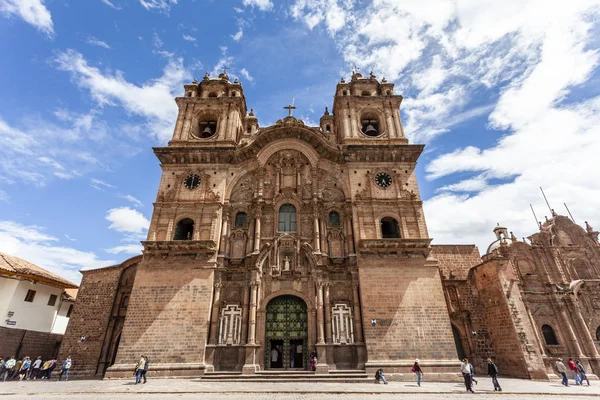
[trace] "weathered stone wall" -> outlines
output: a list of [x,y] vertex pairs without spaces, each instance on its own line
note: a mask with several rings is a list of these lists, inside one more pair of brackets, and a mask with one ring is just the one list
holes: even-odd
[[[116,266],[97,270],[84,271],[80,288],[59,353],[59,359],[63,359],[70,355],[74,363],[73,374],[78,375],[91,376],[103,373],[97,369],[117,288],[121,269]],[[85,336],[85,341],[81,341],[81,336]]]
[[[410,361],[418,358],[422,360],[435,360],[439,362],[435,368],[436,372],[456,372],[454,362],[444,366],[439,361],[457,361],[457,355],[439,273],[437,266],[426,266],[423,259],[403,260],[377,257],[368,259],[368,266],[362,267],[359,261],[359,270],[360,292],[362,305],[364,333],[368,357],[368,365],[404,360],[409,362],[404,368],[393,368],[394,372],[410,372]],[[372,326],[371,319],[377,319],[377,326]]]
[[130,373],[141,354],[147,356],[152,364],[152,371],[164,375],[198,374],[203,367],[205,346],[208,334],[214,271],[208,264],[199,260],[192,260],[186,256],[173,257],[166,261],[159,257],[145,257],[138,267],[115,365],[107,370],[107,376],[123,376]]
[[14,356],[18,358],[22,358],[28,356],[33,359],[40,356],[45,360],[57,356],[59,348],[63,335],[27,330],[15,329],[0,327],[0,356],[5,357]]
[[455,279],[466,279],[471,268],[481,263],[481,258],[477,246],[473,245],[431,245],[431,256],[438,260],[441,274],[444,279],[451,279],[451,275],[453,275]]

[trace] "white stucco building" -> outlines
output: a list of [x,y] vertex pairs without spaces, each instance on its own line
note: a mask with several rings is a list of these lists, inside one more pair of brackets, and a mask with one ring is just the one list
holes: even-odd
[[64,334],[76,296],[78,286],[71,282],[22,259],[2,253],[0,253],[0,302],[0,327],[59,334]]

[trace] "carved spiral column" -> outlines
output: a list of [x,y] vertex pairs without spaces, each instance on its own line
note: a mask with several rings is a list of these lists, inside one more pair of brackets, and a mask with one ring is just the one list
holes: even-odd
[[317,329],[318,336],[317,340],[318,344],[324,344],[324,332],[323,309],[323,283],[318,281],[317,286],[317,323],[318,331]]
[[324,287],[324,292],[325,314],[325,321],[326,343],[332,343],[332,335],[331,314],[330,291],[330,284],[325,282]]
[[257,297],[259,284],[258,282],[251,282],[251,297],[249,315],[249,327],[248,340],[248,344],[255,344],[256,328],[257,301]]
[[358,288],[359,287],[358,283],[353,283],[353,310],[354,324],[355,328],[354,331],[357,344],[363,342],[363,338],[361,312]]
[[254,253],[259,252],[260,248],[261,232],[261,226],[262,210],[259,208],[256,213],[255,222],[255,226],[254,247]]
[[212,308],[211,316],[210,333],[209,344],[217,344],[218,326],[221,297],[221,290],[224,285],[220,282],[216,282],[214,285],[214,292]]

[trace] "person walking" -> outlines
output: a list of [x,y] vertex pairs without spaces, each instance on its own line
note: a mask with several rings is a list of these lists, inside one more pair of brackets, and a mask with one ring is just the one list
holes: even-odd
[[589,380],[587,377],[587,373],[584,367],[580,361],[581,360],[576,360],[576,365],[578,369],[578,372],[580,376],[580,381],[582,385],[584,380],[586,381],[588,386],[590,386]]
[[40,369],[42,366],[42,358],[40,355],[33,363],[31,368],[30,369],[30,379],[32,376],[34,380],[38,378],[40,373]]
[[472,367],[470,363],[469,364],[468,359],[464,358],[462,363],[460,367],[461,372],[463,376],[464,381],[467,392],[475,393],[472,389]]
[[313,350],[310,355],[310,359],[309,364],[310,362],[310,369],[311,371],[315,371],[316,369],[317,359],[317,355],[316,351]]
[[29,357],[25,357],[22,364],[19,374],[19,380],[27,379],[28,373],[31,365],[31,361]]
[[66,360],[62,363],[61,371],[58,377],[58,381],[60,381],[64,373],[65,375],[65,380],[68,381],[69,375],[69,371],[72,366],[72,361],[69,355]]
[[14,367],[13,367],[10,379],[14,379],[18,377],[23,363],[23,360],[17,360]]
[[377,382],[381,381],[385,384],[389,384],[388,383],[383,373],[383,369],[381,368],[376,371],[375,378]]
[[567,387],[569,386],[568,384],[567,369],[563,362],[561,358],[558,358],[555,364],[555,367],[557,371],[561,374],[562,378],[562,384]]
[[577,366],[572,358],[569,358],[568,365],[569,368],[572,372],[575,380],[575,384],[577,385],[581,385],[581,379]]
[[149,362],[148,357],[144,357],[145,361],[143,370],[142,371],[142,375],[144,385],[147,381],[146,376],[146,374],[149,368]]
[[145,357],[142,355],[140,359],[136,365],[135,372],[136,379],[135,384],[137,385],[141,380],[142,375],[145,365]]
[[12,356],[7,360],[5,361],[2,367],[3,369],[2,379],[4,383],[6,380],[12,372],[12,368],[16,365],[16,360]]
[[488,370],[487,374],[491,377],[493,385],[494,385],[494,391],[502,391],[497,379],[498,371],[497,367],[489,357],[488,359]]
[[51,380],[51,375],[54,370],[56,367],[57,362],[56,358],[52,358],[52,360],[50,360],[49,368],[46,371],[46,378],[47,380]]
[[419,388],[421,385],[421,381],[423,374],[422,370],[419,364],[419,359],[416,359],[413,366],[411,371],[417,375],[417,381]]

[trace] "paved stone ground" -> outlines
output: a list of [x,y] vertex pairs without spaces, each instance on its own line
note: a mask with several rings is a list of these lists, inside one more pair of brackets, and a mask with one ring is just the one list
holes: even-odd
[[0,396],[10,395],[9,399],[22,400],[34,398],[86,400],[165,399],[253,400],[390,400],[401,399],[418,400],[424,398],[434,400],[454,400],[478,398],[490,399],[495,398],[522,400],[538,400],[550,397],[570,400],[600,398],[600,382],[592,380],[592,386],[578,386],[564,387],[557,381],[543,382],[513,379],[499,379],[504,391],[500,393],[495,393],[489,378],[480,377],[475,395],[465,393],[462,385],[455,383],[430,383],[425,381],[420,389],[414,382],[392,382],[388,385],[360,383],[310,383],[280,382],[266,383],[248,382],[240,383],[208,382],[195,379],[150,379],[147,384],[134,385],[132,380],[73,380],[68,382],[42,381],[10,382],[0,383]]

